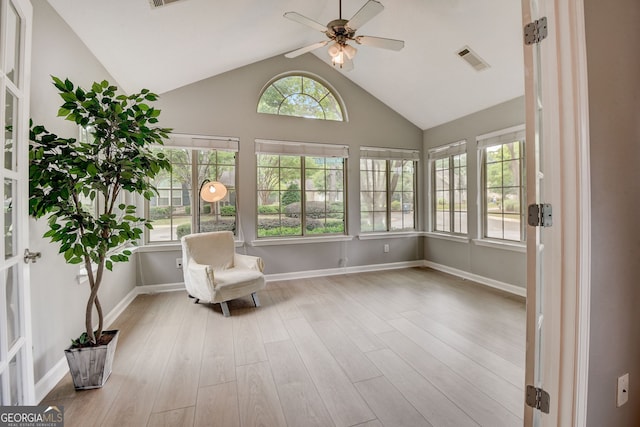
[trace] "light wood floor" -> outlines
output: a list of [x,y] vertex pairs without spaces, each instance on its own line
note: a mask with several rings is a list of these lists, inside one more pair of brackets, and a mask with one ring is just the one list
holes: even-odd
[[219,306],[195,304],[182,292],[138,296],[112,326],[121,330],[112,375],[103,389],[75,392],[70,377],[66,376],[41,403],[65,407],[65,426],[294,426],[389,426],[522,426],[525,336],[525,312],[523,300],[425,268],[407,269],[269,283],[259,294],[263,307],[253,308],[248,298],[230,302],[231,318],[223,318]]

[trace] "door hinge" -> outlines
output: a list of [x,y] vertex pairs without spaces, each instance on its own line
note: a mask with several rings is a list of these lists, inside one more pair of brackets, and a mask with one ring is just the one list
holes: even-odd
[[536,227],[540,226],[544,227],[548,227],[552,226],[552,204],[533,204],[528,206],[528,225]]
[[550,410],[550,395],[544,390],[527,384],[526,395],[526,404],[530,407],[537,409],[544,413],[548,414]]
[[528,24],[524,28],[524,39],[525,45],[529,45],[536,44],[546,38],[548,34],[547,23],[547,17],[543,17]]

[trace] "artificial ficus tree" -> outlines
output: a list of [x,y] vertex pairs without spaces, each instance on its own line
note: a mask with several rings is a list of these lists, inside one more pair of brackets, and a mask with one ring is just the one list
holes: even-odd
[[[128,261],[131,252],[127,250],[112,252],[127,243],[139,240],[143,234],[143,227],[152,228],[150,221],[138,215],[136,205],[121,203],[121,193],[138,194],[150,200],[157,192],[150,181],[163,170],[170,170],[170,164],[163,154],[152,150],[153,146],[162,145],[171,129],[156,127],[160,110],[153,108],[149,103],[157,100],[157,95],[145,89],[132,95],[117,94],[118,88],[105,81],[92,83],[90,91],[76,86],[70,81],[52,77],[63,103],[58,111],[58,116],[74,122],[86,131],[88,139],[62,138],[47,131],[43,126],[33,124],[30,130],[29,205],[30,214],[36,218],[48,216],[48,229],[44,236],[57,244],[67,263],[85,265],[91,291],[86,305],[85,332],[80,339],[74,341],[74,345],[92,345],[98,343],[103,331],[103,313],[98,294],[104,275],[104,269],[111,270],[114,262]],[[95,332],[93,326],[93,310],[95,306],[99,324]],[[97,199],[99,209],[93,213],[90,207]]]

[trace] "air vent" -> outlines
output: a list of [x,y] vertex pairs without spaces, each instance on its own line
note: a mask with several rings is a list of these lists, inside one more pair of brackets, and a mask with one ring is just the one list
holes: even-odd
[[481,58],[473,51],[467,45],[457,52],[457,55],[463,59],[477,71],[481,71],[486,69],[490,67],[488,63]]
[[158,8],[166,5],[172,3],[179,1],[180,0],[149,0],[149,1],[151,8]]

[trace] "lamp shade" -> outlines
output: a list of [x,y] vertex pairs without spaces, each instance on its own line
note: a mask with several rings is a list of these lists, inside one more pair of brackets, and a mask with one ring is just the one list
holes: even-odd
[[209,202],[216,202],[222,199],[226,196],[227,192],[227,188],[221,183],[216,181],[210,181],[204,183],[201,187],[200,196],[204,201]]

